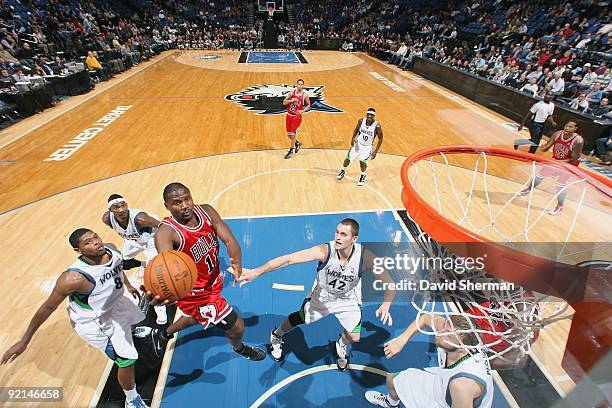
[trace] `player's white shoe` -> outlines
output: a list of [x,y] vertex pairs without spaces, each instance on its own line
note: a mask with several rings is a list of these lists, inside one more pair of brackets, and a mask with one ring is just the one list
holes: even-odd
[[159,325],[163,325],[167,324],[168,320],[166,306],[164,305],[156,305],[155,304],[154,309],[157,315],[156,322]]
[[365,185],[366,180],[366,176],[365,174],[361,174],[358,182],[358,186],[362,186]]
[[348,365],[349,361],[349,356],[346,345],[341,345],[339,342],[340,338],[335,342],[335,346],[337,358],[337,366],[339,370],[345,370]]
[[270,354],[274,360],[279,361],[283,360],[282,359],[283,347],[284,341],[283,343],[282,337],[276,335],[275,332],[275,328],[271,333],[270,337],[270,341],[271,347]]
[[344,169],[341,169],[337,176],[336,175],[337,180],[340,180],[344,178],[345,174],[346,174]]
[[367,401],[374,405],[389,408],[394,408],[399,407],[399,404],[395,405],[392,405],[385,394],[377,391],[368,391],[364,394]]
[[552,216],[556,216],[562,213],[563,209],[563,206],[557,205],[554,209],[548,212],[548,214]]
[[137,397],[128,401],[126,398],[125,402],[125,408],[149,408],[145,403],[140,395],[137,396]]

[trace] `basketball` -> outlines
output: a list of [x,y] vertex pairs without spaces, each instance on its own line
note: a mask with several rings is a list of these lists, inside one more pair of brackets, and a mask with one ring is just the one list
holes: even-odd
[[163,300],[175,301],[183,298],[190,292],[194,285],[197,277],[197,268],[192,258],[182,252],[174,250],[169,250],[154,257],[146,267],[144,274],[144,284],[146,289]]

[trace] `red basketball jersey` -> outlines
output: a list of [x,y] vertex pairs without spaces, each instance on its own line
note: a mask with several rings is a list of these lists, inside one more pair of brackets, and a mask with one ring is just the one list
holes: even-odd
[[215,283],[222,284],[222,279],[219,278],[220,270],[218,262],[219,246],[217,236],[213,228],[211,219],[201,206],[195,205],[193,211],[198,223],[196,227],[191,228],[181,224],[171,216],[163,219],[162,224],[168,225],[176,231],[180,238],[180,244],[178,250],[190,256],[195,262],[197,266],[198,274],[194,289],[201,289],[213,286]]
[[297,111],[300,110],[304,109],[304,101],[306,93],[304,90],[300,95],[297,95],[296,91],[294,90],[291,94],[289,99],[297,98],[299,100],[296,102],[292,102],[288,107],[288,114],[297,115]]
[[565,131],[559,131],[554,135],[553,154],[553,158],[559,160],[565,160],[570,158],[572,154],[572,146],[575,140],[578,135],[575,133],[572,134],[569,139],[565,140],[563,138]]

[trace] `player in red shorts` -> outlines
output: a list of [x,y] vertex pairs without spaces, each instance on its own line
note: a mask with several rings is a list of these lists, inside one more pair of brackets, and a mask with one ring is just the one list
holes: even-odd
[[[580,154],[582,150],[584,142],[582,137],[576,133],[577,125],[573,120],[566,122],[562,131],[555,132],[545,146],[540,149],[545,152],[553,147],[553,158],[556,160],[578,166],[580,162]],[[533,182],[533,186],[530,181],[529,186],[517,193],[517,196],[521,196],[528,195],[533,187],[536,187],[542,182],[545,177],[557,177],[557,196],[558,204],[554,210],[549,211],[549,215],[559,215],[562,211],[565,198],[567,193],[564,188],[571,175],[566,171],[547,165],[538,174]]]
[[[501,318],[501,313],[496,317],[494,312],[499,306],[493,302],[485,301],[478,307],[474,306],[466,309],[465,313],[470,316],[477,328],[483,332],[477,333],[485,348],[493,352],[497,353],[502,357],[496,357],[491,360],[491,367],[497,370],[509,368],[517,368],[522,366],[526,363],[528,354],[525,351],[524,347],[514,347],[509,350],[506,350],[512,346],[505,338],[512,338],[512,326]],[[514,308],[523,308],[531,310],[533,303],[526,301],[522,303],[515,302]],[[539,336],[539,331],[535,331],[529,342],[531,344],[537,340]],[[531,312],[536,313],[535,309]]]
[[196,262],[198,273],[197,280],[190,294],[177,302],[177,306],[187,316],[183,316],[164,331],[153,330],[152,337],[156,352],[160,355],[168,340],[178,331],[197,323],[203,325],[205,330],[211,324],[223,330],[227,339],[237,353],[251,360],[262,360],[265,356],[265,351],[243,343],[244,322],[227,302],[222,294],[223,284],[218,261],[219,247],[219,237],[226,246],[233,272],[237,278],[241,273],[241,250],[239,244],[229,228],[214,208],[208,204],[194,205],[189,189],[180,183],[171,183],[165,187],[163,194],[164,204],[171,214],[162,221],[155,236],[155,245],[158,253],[174,249],[189,255]]
[[301,123],[303,113],[310,108],[310,101],[308,95],[304,89],[304,79],[298,79],[296,89],[286,96],[282,105],[287,106],[286,127],[287,136],[290,138],[291,142],[290,148],[284,157],[286,159],[293,157],[293,155],[298,153],[302,144],[296,138],[297,131]]

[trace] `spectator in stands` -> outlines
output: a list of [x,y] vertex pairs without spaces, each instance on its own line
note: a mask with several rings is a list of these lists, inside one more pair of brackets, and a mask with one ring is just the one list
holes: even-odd
[[595,143],[595,154],[600,160],[602,165],[608,165],[612,164],[612,161],[609,153],[612,149],[612,137],[609,133],[609,127],[608,130],[608,135],[597,139]]
[[554,75],[554,79],[549,83],[552,85],[552,91],[554,95],[561,95],[563,92],[565,88],[565,82],[562,77],[562,72],[558,72]]
[[587,111],[589,107],[589,103],[587,100],[587,94],[583,92],[581,92],[578,96],[572,100],[570,104],[570,108],[578,111],[583,113]]
[[23,70],[22,69],[18,69],[16,73],[13,75],[13,79],[15,83],[20,82],[30,82],[30,80],[28,76],[24,74]]
[[609,99],[607,98],[602,98],[598,106],[594,107],[591,109],[591,113],[595,116],[600,117],[606,116],[610,112]]
[[109,78],[108,74],[102,66],[102,65],[97,59],[93,52],[94,51],[89,51],[85,61],[88,70],[93,72],[96,79],[101,80],[105,80]]
[[2,69],[0,72],[0,84],[2,88],[4,88],[11,87],[15,82],[14,78],[12,77],[7,69]]
[[62,75],[66,74],[68,70],[67,69],[64,63],[61,58],[62,57],[56,56],[54,62],[51,66],[55,75]]
[[524,86],[520,88],[520,91],[530,93],[534,96],[537,94],[538,88],[537,84],[536,83],[537,81],[535,77],[532,77],[527,84],[523,85]]
[[405,57],[408,51],[408,48],[405,42],[402,42],[400,46],[396,52],[391,54],[391,57],[389,61],[390,64],[398,65]]
[[588,103],[594,105],[599,104],[601,100],[603,97],[603,93],[601,90],[601,84],[598,82],[596,82],[591,85],[591,89],[587,96]]

